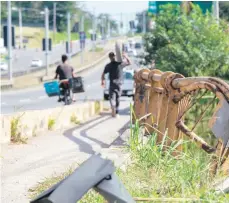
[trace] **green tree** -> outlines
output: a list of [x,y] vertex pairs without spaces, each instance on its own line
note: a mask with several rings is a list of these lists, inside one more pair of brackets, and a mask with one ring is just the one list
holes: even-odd
[[219,2],[220,14],[220,18],[224,18],[225,20],[229,21],[229,2],[227,1],[221,1]]
[[229,77],[229,35],[226,33],[227,25],[221,20],[219,26],[210,13],[202,14],[201,10],[198,6],[194,6],[191,12],[187,15],[183,12],[179,6],[171,5],[167,5],[165,9],[160,13],[156,19],[156,28],[151,32],[145,35],[145,45],[146,53],[144,57],[145,61],[145,64],[150,64],[155,60],[156,67],[164,71],[171,71],[180,73],[186,76],[194,76],[203,75],[225,77]]

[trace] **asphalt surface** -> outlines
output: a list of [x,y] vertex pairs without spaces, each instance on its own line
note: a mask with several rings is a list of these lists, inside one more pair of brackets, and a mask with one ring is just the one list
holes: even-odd
[[[53,97],[48,97],[45,92],[43,85],[40,85],[39,87],[28,89],[18,90],[14,90],[7,92],[2,92],[1,97],[1,114],[8,114],[19,111],[44,109],[52,108],[64,105],[62,102],[60,103],[57,102],[58,98],[57,96]],[[84,79],[85,91],[84,93],[77,93],[75,99],[76,97],[77,102],[83,102],[86,100],[99,100],[103,99],[103,89],[100,84],[100,80],[102,72],[105,66],[109,61],[107,60],[102,63],[98,65],[90,70],[84,73],[80,74]],[[122,97],[121,100],[129,100],[129,98]],[[130,67],[136,68],[135,63]]]
[[[31,64],[32,60],[37,59],[42,60],[43,65],[45,65],[45,52],[40,49],[34,49],[36,48],[32,49],[17,49],[13,50],[12,57],[13,57],[12,61],[13,73],[17,73],[19,72],[26,71],[28,72],[35,68],[30,66],[32,65]],[[60,59],[62,54],[66,54],[66,45],[65,43],[61,43],[52,47],[52,51],[49,52],[49,63],[52,64],[58,61],[56,59]],[[77,40],[72,42],[72,55],[80,52],[80,44],[79,40]],[[91,40],[86,40],[85,48],[91,48],[92,44]],[[4,75],[8,72],[6,71],[1,71],[1,74]]]

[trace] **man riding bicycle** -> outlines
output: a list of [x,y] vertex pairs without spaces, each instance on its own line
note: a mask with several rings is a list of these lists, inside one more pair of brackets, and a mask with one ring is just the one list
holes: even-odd
[[[68,61],[68,59],[67,55],[62,55],[62,64],[58,65],[56,69],[56,74],[54,79],[57,79],[59,75],[60,87],[61,88],[63,87],[63,83],[60,81],[67,80],[69,81],[70,93],[71,91],[72,92],[72,101],[74,102],[75,100],[73,99],[74,95],[73,92],[70,90],[72,90],[72,79],[74,76],[73,67],[69,65],[67,59]],[[63,99],[62,100],[59,94],[59,97],[58,102],[61,102]]]

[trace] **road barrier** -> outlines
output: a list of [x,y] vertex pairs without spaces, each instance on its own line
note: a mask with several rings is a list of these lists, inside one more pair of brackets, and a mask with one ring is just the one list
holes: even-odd
[[50,130],[57,130],[67,128],[72,126],[83,122],[93,116],[99,113],[103,110],[103,101],[86,101],[86,102],[70,105],[48,109],[40,110],[32,110],[23,112],[19,112],[9,115],[0,115],[1,124],[1,128],[0,143],[9,143],[10,141],[17,142],[22,142],[28,138],[36,136],[44,133]]
[[[185,78],[183,75],[171,72],[162,72],[156,69],[150,71],[149,69],[142,69],[135,74],[136,91],[134,101],[134,120],[138,120],[145,130],[145,135],[155,133],[157,134],[157,144],[162,143],[166,139],[164,148],[171,146],[174,141],[181,141],[187,138],[191,139],[199,147],[208,153],[214,154],[211,165],[211,172],[214,174],[219,166],[224,173],[229,174],[229,85],[221,79],[210,77],[189,77]],[[203,132],[200,136],[195,132],[199,124],[207,121],[214,137],[205,142],[206,137]],[[175,155],[182,151],[182,144],[179,144],[176,149]],[[214,110],[210,116],[206,113],[211,106]],[[195,116],[200,111],[200,117]],[[191,128],[190,120],[193,120]],[[203,131],[204,126],[203,124],[202,129]]]

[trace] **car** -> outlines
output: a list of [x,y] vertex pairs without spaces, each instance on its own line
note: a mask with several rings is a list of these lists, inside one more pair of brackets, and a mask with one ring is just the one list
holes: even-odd
[[42,61],[38,59],[34,59],[33,61],[32,59],[31,66],[32,67],[41,67],[43,65]]
[[[123,82],[121,88],[122,92],[121,96],[133,97],[135,93],[134,82],[134,77],[133,79],[134,74],[134,70],[132,69],[125,68],[124,70],[123,68]],[[106,74],[105,77],[105,81],[104,96],[104,100],[109,100],[109,88],[110,82],[108,78],[108,74]]]
[[137,42],[136,44],[135,42],[135,49],[141,49],[142,47],[141,43]]
[[8,69],[8,65],[4,62],[0,62],[0,67],[1,71],[7,71]]
[[129,51],[127,52],[129,56],[132,56],[137,57],[137,53],[135,49],[129,49],[131,50],[127,50]]

